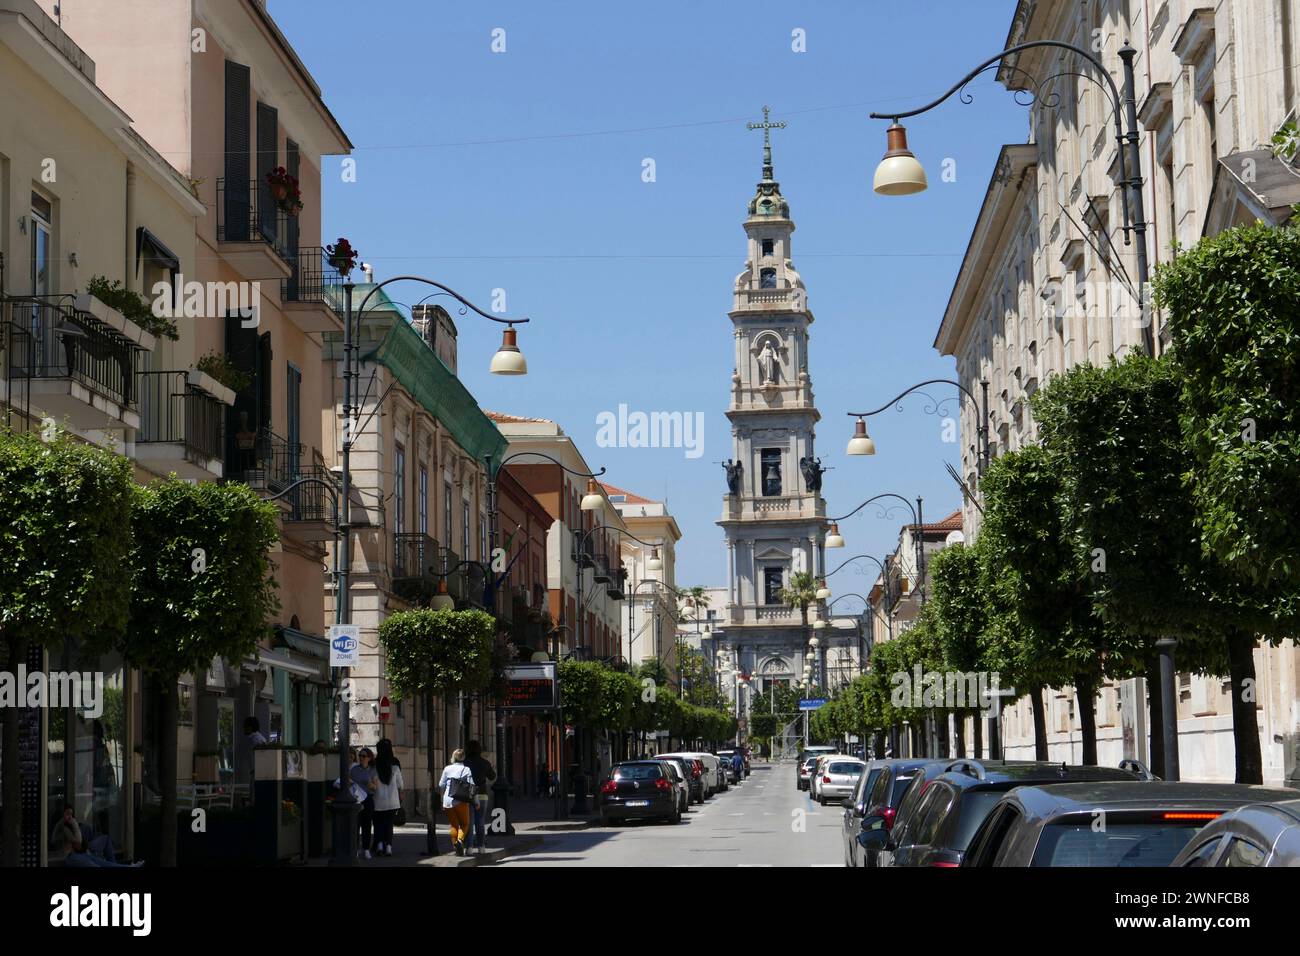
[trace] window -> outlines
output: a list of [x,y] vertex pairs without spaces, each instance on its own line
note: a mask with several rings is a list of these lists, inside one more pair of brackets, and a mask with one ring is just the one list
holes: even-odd
[[1186,867],[1200,868],[1209,867],[1215,854],[1222,841],[1222,835],[1220,834],[1208,840],[1187,857],[1182,865]]
[[418,516],[419,532],[427,536],[429,532],[428,519],[428,471],[426,466],[422,464],[419,468],[418,479]]
[[760,288],[765,289],[776,289],[776,270],[773,268],[764,268],[760,270]]
[[52,286],[51,264],[52,244],[52,203],[35,191],[31,193],[31,213],[32,225],[30,230],[31,248],[31,275],[32,293],[35,297],[48,295]]
[[444,510],[443,541],[446,547],[450,547],[454,537],[453,530],[452,491],[452,487],[450,483],[444,483]]
[[403,534],[405,526],[405,452],[403,447],[399,442],[396,446],[395,457],[394,528],[395,534]]
[[1233,838],[1224,855],[1221,866],[1226,867],[1260,867],[1264,865],[1268,853],[1241,838]]
[[287,365],[287,424],[290,461],[297,465],[300,457],[301,421],[301,391],[302,371],[290,361]]
[[764,496],[778,496],[782,495],[781,460],[782,454],[780,449],[762,449],[761,457],[762,492]]
[[764,572],[764,603],[768,605],[779,605],[784,603],[778,595],[783,586],[783,569],[779,567],[765,567]]
[[761,252],[764,257],[771,257],[774,253],[774,239],[768,238],[761,241]]
[[462,501],[462,557],[467,558],[471,556],[470,545],[470,507],[468,502]]

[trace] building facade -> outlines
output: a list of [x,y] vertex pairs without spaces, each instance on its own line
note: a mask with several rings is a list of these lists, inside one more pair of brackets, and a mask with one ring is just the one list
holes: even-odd
[[[652,500],[607,483],[601,483],[603,490],[627,527],[629,534],[620,538],[621,563],[626,573],[624,591],[627,610],[623,620],[620,655],[630,667],[652,660],[661,662],[670,674],[676,674],[676,639],[680,606],[675,571],[676,545],[683,535],[665,502]],[[648,570],[647,563],[655,554],[663,566],[657,570]]]
[[[1003,146],[934,344],[939,352],[955,357],[960,381],[974,392],[982,381],[990,382],[990,453],[994,456],[1037,440],[1028,400],[1051,376],[1085,362],[1098,364],[1143,347],[1134,246],[1125,243],[1112,103],[1100,86],[1077,74],[1090,68],[1058,48],[1034,48],[1004,62],[997,77],[1008,89],[1034,93],[1028,143]],[[1052,0],[1021,0],[1016,6],[1006,46],[1046,38],[1093,49],[1118,83],[1124,82],[1118,50],[1127,41],[1133,45],[1148,253],[1153,269],[1183,247],[1231,226],[1257,221],[1283,222],[1300,196],[1300,180],[1268,147],[1274,133],[1300,110],[1300,16],[1288,0],[1131,0],[1092,0],[1083,4]],[[1235,776],[1229,685],[1221,679],[1179,675],[1178,704],[1181,773],[1186,779],[1231,780]],[[1255,651],[1265,783],[1295,781],[1300,740],[1300,658],[1292,645]],[[1112,764],[1124,757],[1149,758],[1145,682],[1139,679],[1100,686],[1096,706],[1099,761]],[[1045,695],[1051,759],[1078,760],[1082,747],[1073,689],[1060,687]],[[1033,756],[1033,726],[1028,702],[1022,698],[1005,715],[1004,740],[1008,757]],[[962,470],[970,487],[978,486],[977,415],[967,406],[962,412]],[[979,511],[968,503],[962,521],[969,539],[978,533]],[[1168,341],[1156,311],[1151,338],[1157,354]]]
[[732,424],[733,458],[726,465],[728,486],[721,519],[727,553],[729,582],[723,625],[726,645],[734,650],[737,673],[793,682],[813,656],[807,644],[812,632],[797,608],[786,607],[777,594],[799,572],[821,575],[826,507],[820,493],[822,470],[815,451],[815,426],[820,417],[814,399],[809,368],[809,331],[813,320],[803,283],[792,262],[791,240],[795,225],[774,176],[770,146],[765,140],[762,173],[744,225],[747,241],[746,269],[735,279],[732,321],[734,364],[727,415]]

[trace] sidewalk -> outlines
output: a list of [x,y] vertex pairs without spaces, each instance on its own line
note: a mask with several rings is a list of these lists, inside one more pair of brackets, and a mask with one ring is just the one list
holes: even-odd
[[[490,833],[486,834],[486,847],[481,853],[468,849],[465,857],[459,857],[453,852],[445,819],[439,818],[437,830],[438,855],[432,856],[424,855],[426,844],[426,826],[422,818],[394,830],[394,855],[357,860],[357,867],[466,867],[489,865],[514,854],[527,852],[542,845],[542,836],[525,832],[512,836]],[[329,866],[329,857],[309,859],[307,866]]]
[[580,830],[599,825],[600,817],[588,796],[588,814],[576,815],[569,812],[573,804],[573,795],[568,793],[562,806],[565,815],[556,820],[554,798],[510,798],[508,818],[518,834],[538,832]]

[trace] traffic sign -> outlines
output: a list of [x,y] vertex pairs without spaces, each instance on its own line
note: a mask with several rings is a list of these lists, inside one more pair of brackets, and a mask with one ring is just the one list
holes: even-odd
[[815,698],[811,699],[801,699],[799,702],[799,709],[802,711],[814,710],[820,708],[828,703],[828,699],[824,698]]
[[328,634],[330,649],[330,667],[351,667],[360,665],[359,652],[360,646],[359,633],[360,629],[358,625],[330,625]]
[[379,722],[386,723],[391,719],[391,706],[389,696],[383,696],[380,701],[378,711]]

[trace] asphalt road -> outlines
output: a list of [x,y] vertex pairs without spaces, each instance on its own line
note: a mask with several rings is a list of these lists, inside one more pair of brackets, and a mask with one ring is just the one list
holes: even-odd
[[744,783],[717,794],[701,806],[694,804],[678,826],[649,822],[545,834],[543,845],[530,852],[504,860],[497,866],[517,868],[560,866],[617,866],[642,867],[695,866],[843,866],[840,826],[842,806],[821,807],[795,788],[794,762],[773,764],[755,764]]

